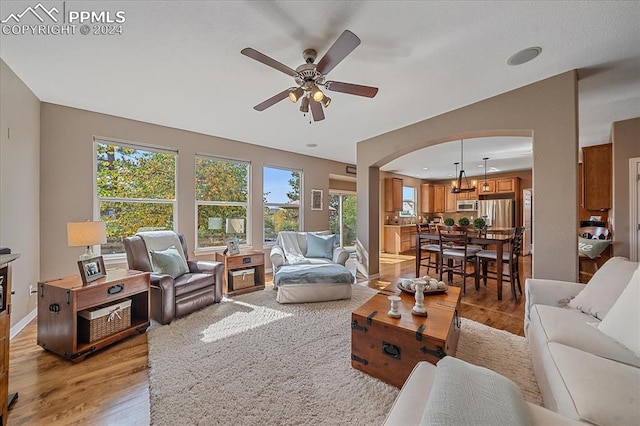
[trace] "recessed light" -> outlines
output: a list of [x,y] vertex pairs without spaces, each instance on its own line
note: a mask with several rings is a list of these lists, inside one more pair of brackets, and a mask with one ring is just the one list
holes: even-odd
[[542,49],[539,47],[529,47],[518,52],[511,56],[507,61],[508,64],[514,66],[523,64],[528,62],[534,59],[541,53]]
[[483,168],[484,166],[484,164],[480,164],[476,167]]
[[428,170],[430,168],[426,167],[421,168],[424,170]]
[[305,145],[308,147],[313,148],[319,146],[315,143],[309,143]]

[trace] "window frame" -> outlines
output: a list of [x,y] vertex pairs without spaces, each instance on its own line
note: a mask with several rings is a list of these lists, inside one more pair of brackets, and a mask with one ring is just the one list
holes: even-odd
[[262,223],[263,243],[263,247],[267,248],[274,245],[276,241],[265,241],[266,236],[265,229],[265,208],[268,207],[291,208],[298,208],[298,232],[303,229],[304,207],[304,175],[303,170],[290,167],[278,166],[263,164],[262,171],[262,197],[264,200],[265,184],[264,172],[265,168],[288,171],[289,172],[297,172],[300,176],[300,190],[299,199],[297,204],[291,203],[274,203],[262,202]]
[[[222,248],[226,247],[225,245],[204,247],[199,247],[198,234],[198,208],[200,205],[207,206],[222,206],[245,207],[246,211],[246,222],[245,227],[246,243],[239,246],[242,247],[252,246],[251,206],[252,192],[251,193],[252,169],[252,164],[250,161],[223,157],[204,153],[196,153],[194,157],[194,202],[195,210],[194,215],[195,219],[194,230],[195,246],[194,253],[202,253],[218,251]],[[242,202],[201,201],[196,199],[197,185],[195,177],[197,176],[196,170],[198,158],[201,158],[218,161],[225,161],[235,163],[244,164],[248,167],[247,180],[247,202]]]
[[[97,221],[101,221],[100,210],[100,205],[102,201],[113,202],[123,202],[168,204],[172,204],[173,230],[175,233],[178,220],[178,192],[179,184],[178,180],[179,174],[179,151],[177,148],[165,147],[136,142],[127,141],[106,137],[93,136],[92,152],[93,160],[92,180],[93,196],[93,220]],[[111,197],[99,197],[97,179],[98,173],[97,144],[115,145],[138,150],[157,152],[167,154],[175,155],[174,185],[174,200],[164,199],[129,198]],[[102,255],[107,264],[119,263],[121,261],[126,260],[126,253],[102,254],[102,246],[98,245],[97,255]]]
[[[409,202],[413,204],[413,214],[403,214],[404,210],[401,210],[398,215],[399,217],[403,217],[408,218],[417,216],[416,208],[417,200],[417,191],[416,187],[413,186],[403,185],[403,194],[402,201],[404,206],[405,201]],[[412,199],[405,199],[404,194],[405,188],[409,188],[412,189]]]

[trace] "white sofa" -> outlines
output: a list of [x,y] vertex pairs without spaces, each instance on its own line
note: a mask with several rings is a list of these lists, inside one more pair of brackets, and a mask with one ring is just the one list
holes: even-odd
[[349,257],[347,250],[334,244],[335,236],[327,231],[309,232],[280,231],[270,254],[274,277],[274,289],[278,291],[276,299],[279,303],[300,303],[336,300],[350,298],[352,293],[351,284],[355,282],[355,277],[344,266]]
[[[427,422],[423,419],[431,392],[441,392],[438,388],[433,386],[438,368],[424,360],[417,364],[403,386],[384,422],[384,426],[404,426],[434,424],[442,425],[447,424],[460,424],[459,420],[451,419],[447,422]],[[547,409],[528,402],[523,402],[531,425],[550,426],[548,425],[561,426],[577,425],[581,423],[560,415]],[[462,394],[463,404],[456,404],[452,409],[458,413],[464,409],[465,424],[485,424],[485,422],[479,422],[474,418],[476,407],[469,406],[488,396],[477,393],[472,397],[465,398]],[[492,400],[486,403],[495,405],[506,402]],[[488,424],[507,424],[497,419]],[[502,411],[502,407],[497,406],[499,416]],[[465,388],[469,383],[460,383]],[[509,425],[516,425],[510,421]]]
[[[599,425],[640,425],[640,359],[636,353],[603,332],[604,321],[611,322],[607,315],[619,301],[629,296],[627,286],[638,267],[638,263],[619,257],[614,257],[608,261],[596,272],[587,285],[575,283],[541,279],[527,279],[526,284],[525,331],[531,350],[534,370],[544,402],[545,407],[570,418]],[[640,333],[639,323],[640,298],[632,296],[637,299],[620,328],[620,332],[630,332],[638,340]]]

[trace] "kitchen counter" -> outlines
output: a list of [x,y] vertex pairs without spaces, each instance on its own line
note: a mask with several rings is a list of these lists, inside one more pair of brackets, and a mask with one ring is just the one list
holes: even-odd
[[414,251],[416,247],[416,237],[417,229],[416,224],[399,224],[395,225],[384,225],[384,244],[383,248],[386,253],[397,254],[404,252]]

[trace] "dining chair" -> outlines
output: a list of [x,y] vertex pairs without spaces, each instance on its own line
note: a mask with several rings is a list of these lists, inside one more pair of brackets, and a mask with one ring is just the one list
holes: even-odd
[[[496,278],[498,273],[502,273],[504,281],[510,282],[513,299],[516,300],[517,296],[515,285],[517,283],[519,292],[522,296],[522,291],[519,270],[519,260],[522,247],[522,242],[524,227],[517,227],[512,230],[509,245],[509,249],[503,253],[501,262],[497,262],[497,252],[494,250],[483,250],[476,253],[476,269],[478,272],[478,278],[482,278],[485,286],[487,285],[487,278]],[[495,264],[496,271],[489,270],[488,267],[489,262]],[[507,267],[507,273],[503,272],[505,264]]]
[[[433,268],[437,274],[438,270],[440,246],[439,244],[435,244],[428,242],[423,243],[423,241],[419,240],[421,256],[419,260],[419,266],[428,268],[426,272],[428,275],[431,268]],[[431,232],[431,228],[429,224],[416,224],[418,235]]]
[[[476,251],[468,251],[468,228],[459,226],[438,226],[440,248],[439,253],[439,279],[443,280],[443,274],[447,273],[448,282],[452,282],[452,275],[460,275],[462,279],[462,285],[463,293],[466,293],[466,277],[474,277],[475,286],[477,291],[478,287],[477,270],[475,267],[475,261]],[[469,264],[474,266],[473,274],[466,271]]]

